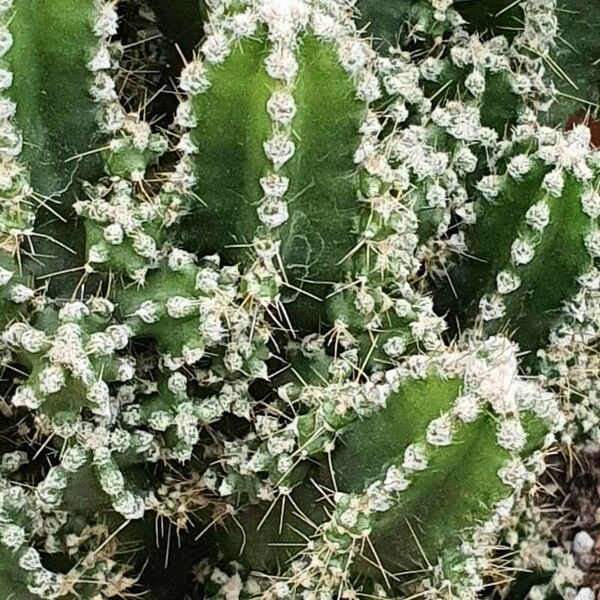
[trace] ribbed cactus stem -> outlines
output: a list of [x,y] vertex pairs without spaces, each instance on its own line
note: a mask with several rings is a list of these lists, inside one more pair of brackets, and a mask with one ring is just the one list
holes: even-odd
[[[228,261],[243,263],[247,296],[259,305],[277,304],[283,326],[302,330],[313,329],[323,311],[320,305],[336,283],[348,290],[360,277],[381,274],[385,281],[417,268],[410,254],[414,223],[409,207],[396,205],[392,197],[393,177],[376,139],[382,128],[368,106],[382,95],[374,52],[367,42],[359,38],[344,3],[296,2],[279,3],[266,1],[228,6],[217,3],[211,17],[209,34],[202,47],[202,57],[186,66],[179,85],[191,96],[180,107],[177,123],[190,131],[183,136],[179,147],[186,155],[171,179],[172,186],[191,196],[189,217],[183,221],[182,237],[187,247],[202,254],[221,251]],[[206,224],[201,232],[191,228],[192,219],[200,219]],[[228,122],[226,130],[213,127],[217,122]]]
[[[492,338],[479,347],[430,358],[415,356],[385,375],[388,397],[370,417],[352,424],[339,422],[342,442],[336,450],[329,446],[330,462],[316,478],[321,490],[334,489],[322,508],[313,504],[315,495],[309,487],[299,486],[290,496],[292,505],[297,507],[295,518],[287,515],[281,530],[279,511],[270,509],[263,518],[255,519],[256,511],[240,512],[241,523],[248,523],[242,561],[251,568],[275,576],[270,570],[283,563],[286,556],[293,556],[290,571],[286,571],[288,593],[295,595],[306,589],[316,593],[342,593],[359,573],[372,575],[386,585],[415,578],[401,573],[414,572],[415,564],[424,568],[422,580],[440,578],[457,593],[474,593],[484,585],[480,575],[491,567],[491,551],[503,526],[508,523],[513,501],[532,480],[531,470],[540,471],[540,454],[529,457],[552,440],[545,435],[561,428],[564,421],[554,397],[532,380],[521,379],[517,374],[516,347],[503,338]],[[281,547],[270,547],[271,537],[279,531]],[[296,550],[306,534],[310,537],[305,549]],[[312,535],[306,526],[310,522],[318,524]],[[466,484],[471,490],[467,498],[461,491]],[[442,478],[446,482],[441,490],[437,484]],[[224,547],[231,549],[231,540]]]
[[[4,204],[2,216],[23,218],[22,224],[12,222],[3,227],[3,261],[2,300],[17,304],[33,299],[34,292],[23,284],[16,268],[21,269],[21,249],[30,251],[35,259],[36,232],[32,230],[38,203],[44,207],[51,194],[66,192],[81,157],[70,154],[76,150],[87,156],[88,147],[97,143],[98,126],[104,136],[115,136],[104,152],[106,169],[115,179],[100,187],[96,197],[112,193],[112,210],[109,215],[120,229],[131,227],[129,216],[124,210],[124,199],[132,195],[133,185],[139,185],[148,163],[165,150],[164,140],[152,134],[148,126],[123,112],[108,70],[114,67],[110,39],[116,32],[117,17],[114,3],[101,1],[37,7],[16,2],[5,9],[8,39],[12,41],[6,61],[19,72],[9,90],[12,99],[7,101],[7,128],[13,126],[16,146],[7,155],[14,166],[6,174],[44,182],[33,188],[25,181],[7,187],[11,201]],[[92,466],[102,490],[112,501],[114,508],[128,518],[141,518],[145,505],[139,490],[126,487],[120,464],[159,458],[156,441],[146,431],[107,430],[106,425],[116,425],[108,383],[129,381],[135,373],[131,359],[120,355],[134,333],[113,319],[114,304],[102,297],[44,308],[44,300],[36,299],[37,314],[27,323],[14,309],[3,311],[3,318],[15,319],[1,334],[9,358],[30,372],[16,389],[11,405],[37,412],[48,435],[66,440],[62,464],[52,468],[37,490],[44,510],[59,509],[72,478],[82,467]],[[70,36],[74,43],[65,48],[56,42],[51,68],[37,63],[34,75],[26,78],[22,63],[32,52],[28,36],[37,31],[46,18],[59,26],[48,35]],[[134,233],[134,249],[142,248],[145,262],[137,268],[123,252],[112,260],[118,267],[120,258],[132,275],[144,274],[154,256],[149,256],[140,235]],[[52,97],[69,84],[79,112],[56,100],[68,113],[68,119],[51,112]],[[61,143],[54,165],[28,153],[43,150],[49,154],[62,136],[72,129],[79,133],[68,138],[81,147],[72,149]],[[105,218],[97,203],[80,202],[77,208],[82,213],[89,210],[89,228],[91,235],[96,221]],[[106,259],[91,250],[83,269],[84,277],[95,271],[95,264]],[[37,41],[43,61],[48,58],[44,47],[53,42],[42,35]],[[89,410],[97,422],[92,426],[82,421],[82,414]],[[147,221],[152,219],[152,211],[137,209]],[[27,161],[29,169],[25,170],[15,161]],[[34,126],[40,118],[46,127]]]
[[[472,313],[477,306],[480,324],[487,332],[507,327],[514,331],[515,338],[529,355],[527,362],[533,366],[538,352],[553,342],[555,358],[561,360],[558,349],[563,338],[566,357],[574,337],[593,337],[599,323],[597,262],[600,248],[597,221],[600,211],[597,188],[596,157],[589,149],[589,130],[581,126],[566,134],[545,129],[530,131],[524,124],[514,142],[516,152],[507,152],[497,173],[480,179],[478,187],[483,198],[474,204],[475,223],[467,229],[464,251],[467,256],[449,274],[461,302]],[[579,332],[568,335],[574,325]]]
[[[6,5],[7,31],[12,44],[4,59],[4,65],[12,74],[11,84],[6,94],[15,107],[14,122],[24,143],[18,157],[26,167],[32,190],[30,201],[33,216],[37,215],[36,231],[31,234],[25,251],[32,259],[26,261],[28,269],[39,275],[80,267],[73,258],[83,246],[82,228],[73,228],[71,207],[81,179],[101,177],[102,169],[99,154],[95,149],[103,145],[105,133],[119,124],[121,118],[116,106],[116,95],[109,72],[113,68],[119,50],[110,44],[110,38],[116,33],[117,21],[114,3],[102,0],[45,2],[13,0]],[[45,255],[45,260],[36,259],[34,254]],[[76,273],[68,281],[79,279]],[[53,278],[49,278],[53,289]]]

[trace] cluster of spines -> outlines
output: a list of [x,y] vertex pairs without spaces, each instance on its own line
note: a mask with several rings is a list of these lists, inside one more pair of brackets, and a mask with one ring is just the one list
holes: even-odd
[[[2,559],[2,582],[4,591],[24,599],[42,598],[47,599],[74,597],[95,599],[112,597],[128,590],[134,581],[125,575],[125,570],[112,559],[115,543],[110,543],[109,534],[106,527],[91,523],[79,531],[68,534],[63,529],[69,519],[68,513],[56,509],[50,515],[43,512],[47,508],[38,492],[31,491],[24,484],[9,480],[27,460],[26,454],[18,451],[3,455],[0,478],[0,555]],[[79,551],[82,559],[66,573],[53,572],[44,566],[39,548],[41,543],[44,552],[55,553]]]

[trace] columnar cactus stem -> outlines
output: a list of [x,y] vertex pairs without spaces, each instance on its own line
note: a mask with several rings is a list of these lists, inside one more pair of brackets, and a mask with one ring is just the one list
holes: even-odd
[[[543,464],[534,450],[549,443],[546,433],[562,428],[563,420],[555,399],[532,380],[520,379],[517,374],[517,348],[503,338],[492,338],[479,348],[429,358],[417,356],[408,359],[404,365],[385,374],[388,390],[387,406],[363,421],[341,424],[343,444],[331,453],[330,466],[316,476],[321,488],[336,490],[322,508],[311,505],[315,493],[301,486],[290,497],[295,518],[286,512],[291,527],[281,526],[279,509],[269,511],[262,519],[256,519],[256,511],[240,512],[238,519],[248,524],[242,556],[245,565],[280,579],[281,574],[271,570],[283,565],[287,555],[292,561],[286,584],[291,595],[307,590],[317,593],[342,593],[358,573],[372,574],[386,584],[414,579],[415,568],[423,568],[422,584],[435,585],[442,596],[447,586],[456,596],[474,592],[483,585],[481,574],[491,567],[491,551],[500,532],[508,522],[514,501]],[[306,549],[296,553],[296,544],[310,534]],[[323,521],[311,535],[306,523]],[[269,547],[279,530],[280,547]],[[466,455],[477,455],[479,459],[466,461]],[[470,491],[467,497],[461,492],[466,484]],[[372,441],[371,447],[364,447],[364,438]]]
[[[476,221],[465,233],[465,253],[469,255],[448,273],[464,310],[478,312],[480,322],[486,332],[509,327],[524,351],[529,352],[528,363],[534,365],[538,352],[552,342],[555,359],[562,360],[558,354],[561,343],[567,352],[575,334],[581,342],[592,339],[599,326],[597,262],[599,255],[597,220],[600,213],[600,204],[597,189],[597,158],[589,149],[589,130],[581,126],[566,134],[545,129],[531,131],[524,125],[514,142],[514,150],[501,157],[498,172],[479,181],[478,188],[482,196],[475,204]],[[574,325],[580,333],[568,334]]]
[[[70,210],[79,181],[83,178],[96,178],[102,175],[101,160],[93,149],[105,143],[104,132],[115,127],[119,118],[115,114],[116,96],[107,72],[113,65],[119,50],[108,45],[110,37],[116,33],[117,22],[113,3],[100,0],[46,2],[13,0],[7,4],[5,15],[10,48],[4,58],[5,67],[13,74],[7,96],[16,108],[14,122],[24,142],[18,158],[27,168],[33,192],[31,199],[32,208],[41,208],[36,231],[28,245],[28,252],[49,256],[48,260],[27,260],[28,268],[37,273],[51,273],[79,266],[72,257],[83,245],[82,228],[73,233]],[[109,104],[104,112],[97,101]],[[69,244],[63,242],[68,236]]]
[[98,156],[95,161],[96,166],[93,171],[79,155],[84,154],[99,141],[98,128],[99,123],[111,128],[105,120],[97,101],[109,101],[110,80],[105,73],[113,66],[112,49],[107,45],[110,37],[116,33],[117,22],[113,3],[96,0],[47,2],[14,0],[6,14],[12,45],[5,58],[6,66],[14,74],[7,94],[17,107],[15,121],[25,141],[23,148],[22,160],[27,163],[33,187],[41,195],[54,196],[63,192],[72,182],[76,170],[83,169],[76,178],[100,175]]
[[[303,330],[314,328],[323,312],[319,307],[335,283],[347,284],[388,270],[388,279],[417,267],[410,256],[414,219],[409,208],[394,205],[390,172],[383,156],[374,151],[381,128],[368,105],[381,97],[374,51],[357,35],[344,3],[266,2],[242,3],[229,10],[218,4],[210,20],[210,32],[202,47],[203,60],[192,61],[182,73],[181,88],[190,94],[178,113],[178,125],[192,130],[183,136],[180,147],[186,155],[172,180],[195,195],[181,233],[186,247],[205,254],[221,250],[226,258],[249,266],[244,276],[249,296],[261,304],[282,300],[290,311],[292,328]],[[189,225],[199,218],[207,225],[200,232]],[[213,125],[224,120],[232,125],[224,132]],[[248,80],[253,82],[251,95],[247,93]]]
[[[326,8],[319,12],[303,2],[263,2],[228,15],[212,14],[210,34],[202,47],[203,61],[195,61],[186,67],[181,80],[182,89],[191,94],[190,103],[183,106],[180,122],[185,125],[193,124],[186,149],[191,153],[188,163],[195,180],[193,188],[199,199],[193,213],[213,224],[200,238],[197,231],[190,230],[188,244],[207,254],[237,244],[228,254],[236,258],[251,256],[254,239],[280,241],[283,266],[290,270],[290,283],[307,278],[321,280],[327,269],[335,271],[336,265],[352,247],[352,221],[356,213],[356,187],[351,174],[354,169],[353,155],[359,144],[359,128],[366,110],[365,97],[378,91],[370,91],[368,75],[369,48],[352,37],[351,22],[333,18]],[[212,125],[224,119],[231,123],[227,138]],[[327,42],[340,34],[339,49],[348,74],[336,56],[336,45]],[[336,219],[328,219],[320,210],[325,206],[336,206]],[[359,100],[351,79],[362,81],[363,101]],[[247,95],[249,76],[254,82],[254,95]],[[294,139],[293,131],[303,132],[302,139]],[[344,9],[333,4],[330,10],[339,13]],[[221,230],[225,223],[234,229]],[[247,39],[257,33],[260,39]]]

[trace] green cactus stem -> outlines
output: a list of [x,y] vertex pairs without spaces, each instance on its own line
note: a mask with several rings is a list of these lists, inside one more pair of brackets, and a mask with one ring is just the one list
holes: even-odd
[[[537,353],[551,342],[553,346],[568,345],[573,336],[591,336],[598,326],[597,263],[599,254],[597,221],[600,211],[597,188],[596,157],[589,149],[589,130],[581,126],[566,134],[546,129],[536,131],[539,142],[533,141],[525,124],[511,151],[501,158],[497,172],[480,180],[478,187],[481,197],[474,203],[475,223],[466,230],[463,252],[464,256],[449,273],[461,314],[472,320],[477,314],[484,331],[509,330],[528,356],[524,361],[531,366],[535,364]],[[445,293],[445,299],[451,299],[451,294]]]
[[[503,525],[508,522],[512,504],[543,463],[537,451],[548,443],[547,433],[561,427],[562,417],[555,400],[534,381],[517,377],[516,347],[502,338],[492,338],[477,349],[440,356],[437,360],[414,356],[398,369],[386,373],[387,405],[353,424],[342,421],[343,408],[338,404],[340,444],[331,454],[328,465],[316,471],[317,487],[299,485],[291,494],[287,504],[277,504],[291,493],[282,489],[267,512],[241,509],[236,518],[246,527],[243,546],[237,534],[223,542],[233,560],[240,546],[242,564],[251,570],[263,572],[267,579],[287,573],[288,594],[295,594],[304,589],[331,594],[351,588],[355,576],[366,573],[391,587],[417,579],[424,585],[442,585],[457,594],[480,588],[493,545]],[[323,494],[322,506],[315,500]],[[328,426],[337,427],[331,419]]]
[[[33,193],[30,200],[35,209],[39,208],[36,230],[28,250],[46,258],[27,260],[29,270],[41,275],[78,267],[76,253],[82,250],[84,244],[83,227],[73,228],[71,208],[80,180],[101,177],[102,167],[98,152],[93,151],[105,144],[105,133],[118,126],[115,89],[111,88],[112,80],[105,73],[114,66],[116,49],[108,45],[109,38],[116,33],[116,16],[111,4],[94,0],[46,2],[15,0],[9,3],[3,18],[7,24],[5,39],[8,50],[4,53],[3,66],[11,75],[6,97],[15,107],[14,123],[22,138],[19,160],[28,170]],[[100,109],[99,101],[114,105],[106,110]],[[60,282],[78,281],[77,274]]]
[[557,88],[551,79],[561,35],[555,0],[481,2],[345,0],[189,0],[0,0],[0,600],[107,600],[139,594],[155,600],[204,597],[210,600],[349,600],[390,597],[470,600],[509,593],[499,580],[527,570],[550,573],[532,595],[559,593],[571,600],[582,574],[552,535],[537,487],[555,442],[599,444],[600,294],[599,160],[582,117],[570,120],[571,132],[546,127]]

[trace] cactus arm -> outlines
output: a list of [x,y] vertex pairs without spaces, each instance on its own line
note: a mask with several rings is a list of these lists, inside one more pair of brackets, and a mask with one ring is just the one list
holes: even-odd
[[[291,180],[288,193],[291,217],[281,230],[283,260],[302,275],[311,270],[313,279],[331,278],[337,264],[353,246],[351,234],[356,192],[352,183],[353,155],[359,141],[358,129],[363,111],[361,103],[355,100],[351,84],[332,51],[313,37],[303,40],[300,52],[300,70],[293,94],[298,105],[292,126],[298,138],[296,152],[281,172]],[[265,196],[258,182],[269,168],[263,145],[272,135],[272,121],[266,110],[267,103],[277,85],[264,70],[264,42],[251,41],[232,53],[223,66],[215,68],[214,81],[209,71],[207,77],[212,84],[209,91],[194,98],[194,110],[198,123],[191,136],[199,152],[195,160],[198,181],[195,192],[208,209],[196,208],[197,218],[205,222],[209,232],[200,234],[215,236],[199,248],[200,253],[210,253],[227,244],[251,244],[261,223],[255,209]],[[229,234],[221,231],[224,224],[234,225],[244,228]],[[325,218],[326,211],[334,211],[337,219]],[[231,124],[224,130],[214,125],[223,122]],[[249,251],[243,248],[234,252],[237,257]],[[252,81],[252,94],[248,94],[248,79]],[[198,237],[198,231],[189,234]]]
[[[98,510],[110,501],[115,510],[127,518],[138,519],[144,514],[144,501],[137,481],[128,479],[134,471],[128,468],[143,461],[155,462],[159,456],[158,443],[150,433],[129,426],[125,431],[112,418],[109,382],[127,382],[135,375],[131,360],[119,355],[127,344],[132,332],[126,325],[111,325],[113,306],[105,299],[96,299],[86,303],[67,303],[58,311],[48,307],[34,322],[40,329],[22,322],[15,322],[5,330],[2,341],[13,351],[18,362],[29,367],[29,375],[13,396],[11,405],[24,407],[38,412],[41,427],[64,441],[60,464],[52,468],[38,486],[37,492],[42,508],[48,512],[62,507],[66,493],[73,497],[72,487],[93,473],[100,484],[88,490],[94,502],[87,510]],[[88,410],[93,416],[93,421],[84,421],[82,417]]]
[[0,589],[7,600],[31,600],[57,598],[68,600],[112,597],[114,590],[123,591],[132,585],[132,580],[124,576],[124,570],[104,552],[93,546],[102,537],[103,527],[89,528],[86,534],[81,526],[77,529],[81,545],[86,546],[86,536],[90,535],[93,550],[88,547],[83,561],[76,563],[69,559],[65,561],[51,561],[63,565],[63,570],[49,568],[47,557],[43,558],[38,550],[40,538],[46,541],[45,554],[63,550],[60,546],[60,528],[66,524],[67,518],[64,513],[55,515],[54,519],[44,519],[38,496],[24,486],[12,482],[10,478],[23,462],[23,453],[16,452],[2,455],[2,472],[0,482]]
[[[508,156],[504,173],[481,181],[479,186],[487,197],[476,204],[477,222],[466,234],[468,258],[450,275],[458,292],[459,301],[471,316],[478,311],[484,326],[492,331],[502,327],[510,327],[523,350],[531,353],[527,361],[530,366],[536,361],[536,351],[544,348],[552,332],[565,316],[564,307],[575,299],[582,288],[582,279],[592,273],[596,255],[594,242],[598,209],[596,205],[596,178],[588,150],[589,131],[580,127],[564,137],[562,133],[548,134],[557,138],[547,146],[541,145],[536,154],[550,158],[543,162],[525,155]],[[554,161],[571,160],[571,166],[562,170]],[[521,163],[526,173],[517,173]],[[559,158],[551,158],[553,152],[559,154]]]
[[48,593],[57,593],[61,584],[60,576],[43,568],[39,553],[31,544],[34,531],[40,528],[40,519],[36,512],[35,502],[31,496],[24,493],[22,488],[12,484],[2,476],[0,485],[2,524],[0,528],[0,583],[4,586],[0,588],[7,598],[23,598],[27,600],[38,599]]
[[[75,253],[83,249],[83,227],[73,227],[71,208],[77,183],[81,177],[95,178],[103,174],[100,158],[94,148],[101,145],[103,136],[109,125],[105,119],[104,106],[116,100],[104,86],[111,81],[104,72],[111,67],[113,59],[107,42],[116,30],[116,16],[111,2],[74,2],[67,0],[51,3],[14,0],[5,13],[12,43],[3,61],[12,75],[12,84],[5,94],[17,106],[13,121],[22,136],[23,144],[19,159],[28,170],[33,193],[30,201],[35,214],[39,211],[34,247],[36,252],[47,257],[44,261],[34,259],[26,261],[28,269],[38,274],[51,273],[79,266]],[[74,274],[51,282],[53,291],[62,286],[75,285],[80,275]],[[70,244],[56,242],[67,238]]]
[[548,339],[551,329],[547,317],[559,309],[569,300],[575,296],[581,285],[579,280],[593,265],[593,259],[584,241],[594,228],[588,216],[582,209],[581,198],[585,191],[568,177],[564,194],[559,198],[551,198],[549,202],[551,221],[539,244],[536,248],[536,256],[522,271],[521,279],[527,282],[520,294],[510,295],[507,304],[507,313],[518,315],[519,331],[516,337],[524,350],[532,350],[542,347]]
[[[369,535],[380,563],[392,573],[401,573],[414,567],[415,556],[426,554],[425,565],[439,563],[450,583],[457,568],[456,560],[468,562],[470,550],[466,551],[464,543],[470,537],[469,530],[476,531],[480,523],[490,519],[494,522],[496,508],[524,483],[510,480],[525,465],[522,461],[534,447],[542,447],[547,429],[560,426],[560,419],[555,422],[557,407],[554,401],[541,395],[538,406],[523,398],[530,393],[534,399],[540,392],[526,387],[515,394],[524,401],[520,426],[512,403],[504,404],[512,394],[509,381],[516,382],[508,373],[517,366],[514,357],[506,356],[497,363],[491,358],[488,382],[495,388],[490,397],[490,411],[499,411],[497,420],[484,410],[478,417],[469,408],[465,414],[463,409],[481,392],[486,397],[486,376],[476,367],[478,381],[474,382],[467,373],[464,388],[456,401],[449,397],[450,409],[429,423],[426,435],[414,442],[410,447],[419,448],[427,467],[406,450],[400,462],[390,459],[385,476],[369,485],[365,491],[341,499],[330,523],[321,529],[325,544],[320,552],[322,556],[330,543],[339,543],[352,554],[358,551],[357,543],[363,535]],[[481,580],[462,580],[459,576],[451,585],[461,589],[482,586]],[[359,475],[355,472],[348,478],[358,486]],[[463,494],[465,482],[474,495]],[[372,573],[375,559],[364,568]],[[380,449],[384,466],[386,453],[385,447]],[[489,533],[496,536],[499,525]],[[450,509],[455,502],[461,510]],[[471,456],[466,470],[465,458]],[[391,489],[401,493],[388,495]],[[532,419],[526,415],[532,408]],[[400,448],[393,448],[392,457]],[[467,553],[459,558],[455,553]],[[522,465],[514,472],[515,464]],[[520,435],[513,436],[522,427]],[[550,424],[545,420],[550,414]]]
[[[338,47],[330,41],[331,31],[313,32],[308,24],[311,15],[316,23],[327,22],[326,11],[342,11],[336,4],[322,12],[299,3],[277,15],[279,8],[266,6],[250,8],[243,16],[260,22],[259,39],[235,41],[235,36],[246,37],[248,32],[227,31],[227,21],[221,15],[213,16],[212,30],[203,47],[205,62],[190,63],[181,80],[184,90],[192,93],[186,122],[192,124],[190,155],[184,160],[196,180],[191,187],[197,199],[187,223],[198,219],[210,225],[200,248],[196,240],[199,234],[184,223],[183,229],[186,246],[204,253],[224,249],[226,259],[248,263],[264,244],[277,244],[279,277],[285,291],[284,299],[298,297],[298,289],[313,281],[334,282],[343,272],[340,264],[355,244],[355,230],[358,211],[354,156],[360,142],[360,126],[366,111],[365,95],[374,93],[364,62],[369,60],[370,48],[346,34],[352,26],[347,21],[335,24],[343,36]],[[282,35],[277,20],[285,21],[289,31]],[[232,124],[224,131],[214,125],[222,121]],[[287,10],[298,12],[296,20],[282,14]],[[268,42],[263,24],[273,28]],[[356,57],[350,56],[352,43],[356,45]],[[249,95],[247,81],[255,82]],[[215,53],[219,43],[224,46],[219,54]],[[316,293],[323,296],[323,284]]]
[[[249,545],[243,556],[249,568],[266,568],[268,577],[309,533],[311,520],[318,526],[310,544],[296,555],[289,585],[295,586],[304,563],[301,586],[317,590],[322,586],[332,593],[354,574],[361,573],[385,580],[374,566],[379,562],[402,581],[402,572],[413,569],[423,550],[432,566],[439,563],[448,579],[470,559],[470,551],[461,555],[460,545],[468,543],[482,522],[496,522],[489,535],[496,536],[503,521],[495,513],[525,484],[528,456],[546,443],[546,432],[560,427],[561,417],[555,400],[535,383],[517,379],[515,347],[498,337],[487,341],[486,350],[479,354],[445,355],[428,363],[417,356],[408,360],[409,369],[388,372],[387,381],[398,381],[385,406],[362,421],[356,421],[341,432],[341,443],[331,456],[332,480],[327,466],[315,478],[324,487],[315,489],[302,484],[291,494],[294,517],[281,517],[277,506],[261,517],[258,509],[237,515],[248,527]],[[337,491],[321,509],[334,514],[325,520],[313,498],[332,489]],[[458,574],[451,585],[481,587],[482,581],[461,582]],[[369,538],[378,558],[365,548],[364,538]],[[270,546],[273,536],[281,542],[281,550]],[[287,531],[280,529],[282,523],[294,523]],[[265,520],[259,531],[250,530]],[[231,540],[224,543],[231,552]],[[399,433],[390,437],[390,428]]]
[[[511,460],[511,453],[497,445],[497,426],[493,419],[481,416],[472,426],[457,432],[454,445],[432,457],[427,470],[414,479],[414,485],[407,490],[400,504],[382,515],[373,525],[372,536],[380,557],[392,572],[410,571],[415,568],[415,562],[424,568],[438,560],[450,559],[454,553],[460,554],[460,544],[470,537],[469,531],[472,526],[489,519],[492,513],[489,509],[510,496],[512,491],[499,477],[491,477],[492,472],[496,474]],[[548,428],[541,422],[532,421],[526,426],[531,447],[541,447]],[[450,572],[450,565],[444,567]]]

